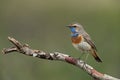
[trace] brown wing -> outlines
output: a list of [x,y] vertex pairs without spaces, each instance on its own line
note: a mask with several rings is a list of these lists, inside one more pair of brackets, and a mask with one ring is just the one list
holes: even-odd
[[84,38],[87,43],[88,41],[88,44],[90,44],[92,48],[93,49],[97,51],[97,49],[95,45],[88,34],[87,33],[83,35]]
[[83,35],[85,41],[90,45],[91,45],[91,46],[93,50],[92,51],[92,55],[97,62],[102,62],[102,61],[97,54],[97,49],[95,45],[92,41],[89,35],[85,32],[81,35]]

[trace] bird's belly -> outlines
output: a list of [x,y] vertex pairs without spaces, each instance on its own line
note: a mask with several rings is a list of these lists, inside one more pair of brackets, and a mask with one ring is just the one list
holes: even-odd
[[90,51],[91,50],[91,46],[86,42],[82,42],[78,44],[73,44],[74,47],[79,50],[84,51]]

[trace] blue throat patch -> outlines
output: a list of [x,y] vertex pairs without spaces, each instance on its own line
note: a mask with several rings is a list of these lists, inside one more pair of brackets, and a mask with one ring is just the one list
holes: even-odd
[[76,33],[76,29],[74,27],[70,27],[70,29],[72,33]]
[[71,35],[72,37],[76,37],[80,34],[76,33],[72,33]]
[[77,31],[76,33],[76,29],[74,27],[70,27],[71,32],[72,32],[71,36],[73,37],[77,37],[79,35]]

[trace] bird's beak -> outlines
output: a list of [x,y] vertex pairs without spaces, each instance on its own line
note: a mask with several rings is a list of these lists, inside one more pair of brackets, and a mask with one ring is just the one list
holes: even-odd
[[72,26],[69,25],[65,26],[70,28]]

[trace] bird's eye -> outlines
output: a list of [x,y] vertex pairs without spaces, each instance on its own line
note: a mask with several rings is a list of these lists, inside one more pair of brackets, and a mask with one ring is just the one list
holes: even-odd
[[76,26],[72,26],[75,28],[76,28]]

